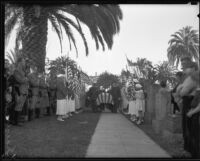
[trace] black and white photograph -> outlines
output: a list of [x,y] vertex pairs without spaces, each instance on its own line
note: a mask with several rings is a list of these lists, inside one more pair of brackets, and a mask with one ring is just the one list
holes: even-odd
[[76,3],[72,4],[68,3],[21,3],[5,1],[1,4],[3,8],[4,24],[4,59],[2,60],[3,74],[2,78],[3,82],[2,90],[3,102],[1,108],[2,128],[4,141],[2,145],[4,151],[1,155],[3,159],[42,158],[155,158],[168,158],[200,159],[200,82],[199,31],[199,3],[171,4],[136,4]]

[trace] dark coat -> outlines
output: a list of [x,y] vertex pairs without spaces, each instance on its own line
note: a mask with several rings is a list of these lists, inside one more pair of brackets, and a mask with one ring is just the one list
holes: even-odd
[[111,94],[113,98],[114,102],[118,102],[119,100],[120,97],[121,99],[121,92],[119,87],[112,87],[109,93],[111,93]]
[[61,100],[66,98],[67,94],[67,90],[66,86],[64,82],[64,78],[62,77],[57,77],[56,86],[57,84],[56,96],[57,94],[57,100]]

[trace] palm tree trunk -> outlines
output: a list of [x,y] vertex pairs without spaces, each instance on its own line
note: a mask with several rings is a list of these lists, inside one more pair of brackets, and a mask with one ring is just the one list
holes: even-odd
[[22,47],[24,56],[28,58],[32,64],[38,67],[38,72],[44,72],[45,68],[46,47],[47,41],[48,22],[47,15],[45,15],[44,8],[42,8],[41,7],[39,15],[38,12],[36,15],[35,10],[36,9],[32,6],[28,6],[24,7],[24,24],[25,28],[24,35],[25,35],[23,39],[22,40]]

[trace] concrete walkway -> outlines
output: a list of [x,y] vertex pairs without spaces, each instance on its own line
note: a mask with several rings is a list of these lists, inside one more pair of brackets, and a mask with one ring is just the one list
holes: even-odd
[[87,154],[86,157],[124,157],[122,158],[131,157],[144,157],[148,158],[153,157],[169,158],[171,156],[165,151],[150,138],[141,130],[136,126],[133,124],[122,115],[118,113],[117,114],[109,113],[102,113],[100,119],[96,128],[90,144],[87,150]]

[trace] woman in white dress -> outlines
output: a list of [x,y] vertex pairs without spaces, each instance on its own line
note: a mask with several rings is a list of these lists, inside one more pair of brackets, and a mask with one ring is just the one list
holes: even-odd
[[145,106],[145,100],[144,93],[142,89],[142,86],[140,84],[136,84],[136,89],[135,93],[136,101],[136,107],[138,111],[138,117],[137,124],[142,124],[140,123],[144,122],[144,118]]
[[138,112],[136,104],[135,95],[135,90],[134,83],[131,81],[129,84],[128,91],[128,95],[129,107],[129,111],[128,113],[132,116],[130,117],[131,121],[135,122],[136,121],[138,116]]
[[56,94],[57,96],[57,106],[56,115],[58,115],[58,116],[57,120],[60,121],[64,121],[63,118],[66,113],[66,103],[67,91],[64,80],[65,78],[63,74],[64,73],[62,73],[58,75],[57,78],[57,84],[56,82],[57,88]]

